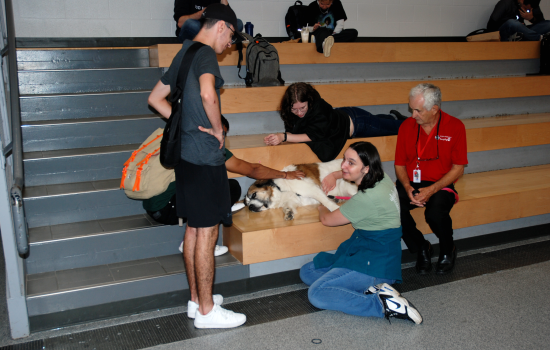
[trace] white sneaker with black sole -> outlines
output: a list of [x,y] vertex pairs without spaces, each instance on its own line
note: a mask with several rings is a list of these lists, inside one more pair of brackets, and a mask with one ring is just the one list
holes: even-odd
[[[226,246],[221,246],[217,245],[215,246],[214,255],[215,257],[220,256],[228,252],[228,247]],[[179,251],[183,253],[183,241],[182,241],[179,247]]]
[[197,328],[232,328],[240,326],[246,322],[246,316],[243,314],[232,312],[234,311],[227,310],[218,305],[214,304],[213,308],[207,315],[203,315],[197,310],[195,317],[194,326]]
[[[188,302],[188,307],[187,314],[188,318],[193,319],[194,319],[199,306],[198,304],[190,300]],[[223,303],[223,296],[219,294],[215,294],[214,296],[213,294],[213,300],[214,304],[218,305],[222,305]]]
[[416,308],[409,303],[404,297],[387,295],[379,293],[379,297],[382,302],[384,309],[385,314],[385,318],[390,322],[390,317],[395,318],[409,320],[417,324],[421,324],[423,321],[422,317]]

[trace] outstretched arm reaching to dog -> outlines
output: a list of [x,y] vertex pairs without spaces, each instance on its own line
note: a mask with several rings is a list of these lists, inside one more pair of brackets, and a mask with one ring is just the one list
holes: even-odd
[[227,160],[225,164],[228,171],[250,177],[259,180],[265,179],[269,179],[282,178],[292,180],[297,179],[301,179],[305,177],[304,173],[300,171],[296,171],[284,172],[269,168],[257,163],[249,163],[234,156]]

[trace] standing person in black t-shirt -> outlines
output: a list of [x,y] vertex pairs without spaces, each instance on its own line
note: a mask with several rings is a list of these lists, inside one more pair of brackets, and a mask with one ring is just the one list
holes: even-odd
[[315,36],[317,51],[324,54],[326,58],[330,56],[330,51],[334,42],[354,42],[358,35],[357,29],[344,29],[344,23],[347,18],[345,11],[340,0],[316,0],[309,4],[308,8],[309,12],[309,23],[313,23],[313,35]]
[[[229,7],[228,0],[175,0],[174,9],[174,19],[176,22],[176,31],[175,33],[181,43],[186,39],[191,40],[197,35],[200,29],[200,25],[199,20],[202,14],[208,5],[215,3],[221,3]],[[243,24],[241,20],[237,18],[237,28],[238,32],[242,32],[243,28]]]

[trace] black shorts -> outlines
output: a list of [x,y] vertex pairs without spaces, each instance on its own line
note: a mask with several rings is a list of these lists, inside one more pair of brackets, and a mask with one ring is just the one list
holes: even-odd
[[175,169],[176,179],[177,212],[179,217],[187,217],[188,225],[195,228],[213,227],[221,222],[225,225],[232,225],[230,195],[229,186],[225,164],[218,166],[197,165],[181,160]]

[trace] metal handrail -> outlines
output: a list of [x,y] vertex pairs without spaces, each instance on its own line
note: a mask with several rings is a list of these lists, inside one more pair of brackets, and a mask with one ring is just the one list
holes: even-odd
[[13,8],[11,0],[6,0],[5,4],[6,26],[8,38],[7,53],[8,57],[9,73],[10,116],[11,122],[13,167],[14,183],[10,191],[13,218],[18,252],[21,257],[25,257],[29,251],[28,236],[28,232],[23,203],[23,199],[22,190],[24,186],[22,140],[19,98],[16,51],[15,42],[15,34],[13,15]]

